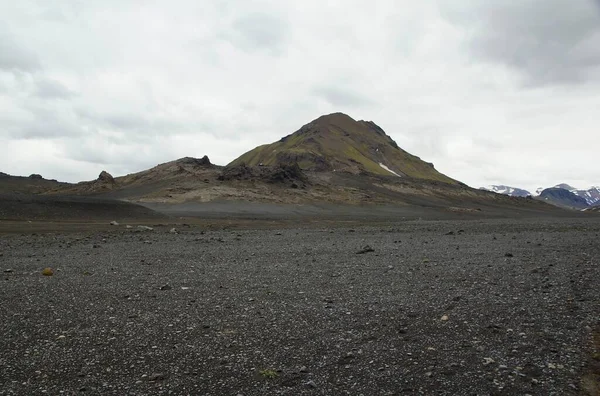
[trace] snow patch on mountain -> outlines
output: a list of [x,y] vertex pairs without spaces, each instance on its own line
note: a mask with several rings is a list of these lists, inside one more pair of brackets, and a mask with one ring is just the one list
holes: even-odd
[[379,163],[380,167],[393,174],[399,177],[401,177],[400,175],[392,170],[388,167],[382,163]]

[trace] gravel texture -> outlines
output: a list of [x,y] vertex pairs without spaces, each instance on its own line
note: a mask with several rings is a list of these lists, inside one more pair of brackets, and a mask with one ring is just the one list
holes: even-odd
[[[599,357],[592,354],[592,338],[600,323],[600,220],[552,220],[414,221],[377,226],[310,228],[204,230],[200,227],[166,226],[144,231],[122,225],[101,232],[10,235],[0,238],[0,395],[73,394],[145,395],[149,394],[196,395],[399,395],[403,394],[480,395],[579,395],[595,386],[581,382]],[[54,274],[44,277],[43,269],[50,268]]]

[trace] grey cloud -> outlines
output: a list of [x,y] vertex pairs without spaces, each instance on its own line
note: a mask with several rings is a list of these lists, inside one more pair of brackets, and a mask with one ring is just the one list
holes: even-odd
[[[96,130],[101,129],[107,129],[116,132],[123,133],[128,141],[133,142],[142,142],[154,136],[166,137],[177,135],[191,135],[201,132],[211,135],[218,136],[219,130],[216,124],[208,120],[190,120],[186,122],[167,117],[154,115],[155,114],[137,112],[133,110],[130,112],[99,112],[86,108],[77,108],[73,111],[81,123]],[[114,138],[119,140],[122,138]]]
[[37,56],[20,45],[16,42],[14,37],[0,26],[0,70],[3,70],[11,72],[33,72],[41,69],[41,65]]
[[289,31],[287,24],[281,18],[268,14],[256,13],[242,16],[235,20],[231,26],[232,31],[225,34],[226,38],[235,45],[248,51],[261,50],[265,50],[274,54],[278,54],[282,52],[285,47],[285,44]]
[[525,0],[512,2],[466,2],[458,6],[442,7],[446,15],[454,22],[470,30],[469,47],[473,55],[483,59],[505,65],[521,73],[524,85],[535,86],[558,84],[577,84],[592,80],[600,80],[600,51],[600,3],[596,0],[581,0],[566,2],[562,0]]
[[373,101],[367,97],[362,93],[356,91],[349,87],[341,85],[325,85],[316,88],[312,91],[315,95],[325,100],[334,106],[343,107],[353,107],[368,106],[373,104]]
[[81,136],[86,134],[86,130],[74,121],[69,111],[61,106],[48,105],[43,102],[31,101],[23,104],[20,117],[5,119],[0,121],[8,134],[12,139],[23,140],[33,139],[42,140],[56,140]]
[[49,79],[43,79],[36,81],[36,95],[41,98],[48,99],[68,99],[76,94],[61,83],[55,80]]
[[59,139],[67,137],[78,136],[81,132],[81,130],[75,126],[69,124],[58,120],[46,120],[40,119],[23,128],[18,132],[16,137],[22,139]]

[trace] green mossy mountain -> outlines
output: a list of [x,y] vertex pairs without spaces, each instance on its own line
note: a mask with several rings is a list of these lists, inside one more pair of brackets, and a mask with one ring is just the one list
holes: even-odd
[[395,174],[402,177],[439,181],[454,184],[458,182],[438,172],[433,165],[401,149],[381,128],[371,121],[357,121],[342,113],[325,115],[305,125],[293,134],[289,135],[274,143],[260,146],[244,154],[227,166],[238,166],[244,164],[250,166],[277,166],[282,164],[297,163],[303,170],[328,172],[333,171],[347,172],[355,174],[368,173],[389,176]]

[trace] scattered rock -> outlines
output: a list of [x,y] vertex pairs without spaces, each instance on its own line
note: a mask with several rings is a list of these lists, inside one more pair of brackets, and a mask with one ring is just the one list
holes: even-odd
[[47,267],[42,270],[42,275],[47,276],[53,276],[54,274],[54,272],[51,268]]
[[152,382],[161,381],[165,380],[167,378],[167,374],[165,373],[154,373],[149,376],[148,377],[148,381]]
[[515,256],[511,253],[507,253],[506,252],[505,257],[513,257]]
[[495,363],[494,359],[487,357],[484,358],[484,363],[482,364],[486,365],[489,365]]
[[130,225],[126,225],[127,230],[128,229],[132,229],[134,227]]
[[115,226],[119,226],[119,223],[116,221],[112,221],[111,220],[110,225]]
[[13,271],[13,269],[6,269],[2,272],[7,273],[12,273]]
[[440,320],[443,321],[447,321],[449,320],[449,316],[447,315],[443,315]]
[[143,231],[153,231],[154,229],[154,228],[147,226],[146,226],[141,225],[137,226],[138,230]]
[[162,286],[161,285],[159,289],[163,291],[169,290],[173,289],[171,288],[173,287],[168,284]]
[[306,381],[305,385],[310,388],[317,388],[317,387],[316,383],[312,380],[311,380],[307,382]]
[[366,245],[360,250],[355,253],[358,254],[363,254],[373,252],[376,250],[371,247],[372,246]]
[[445,234],[446,235],[455,235],[455,232],[454,231],[450,231]]
[[169,232],[172,234],[177,234],[179,233],[177,229],[176,228],[172,228]]

